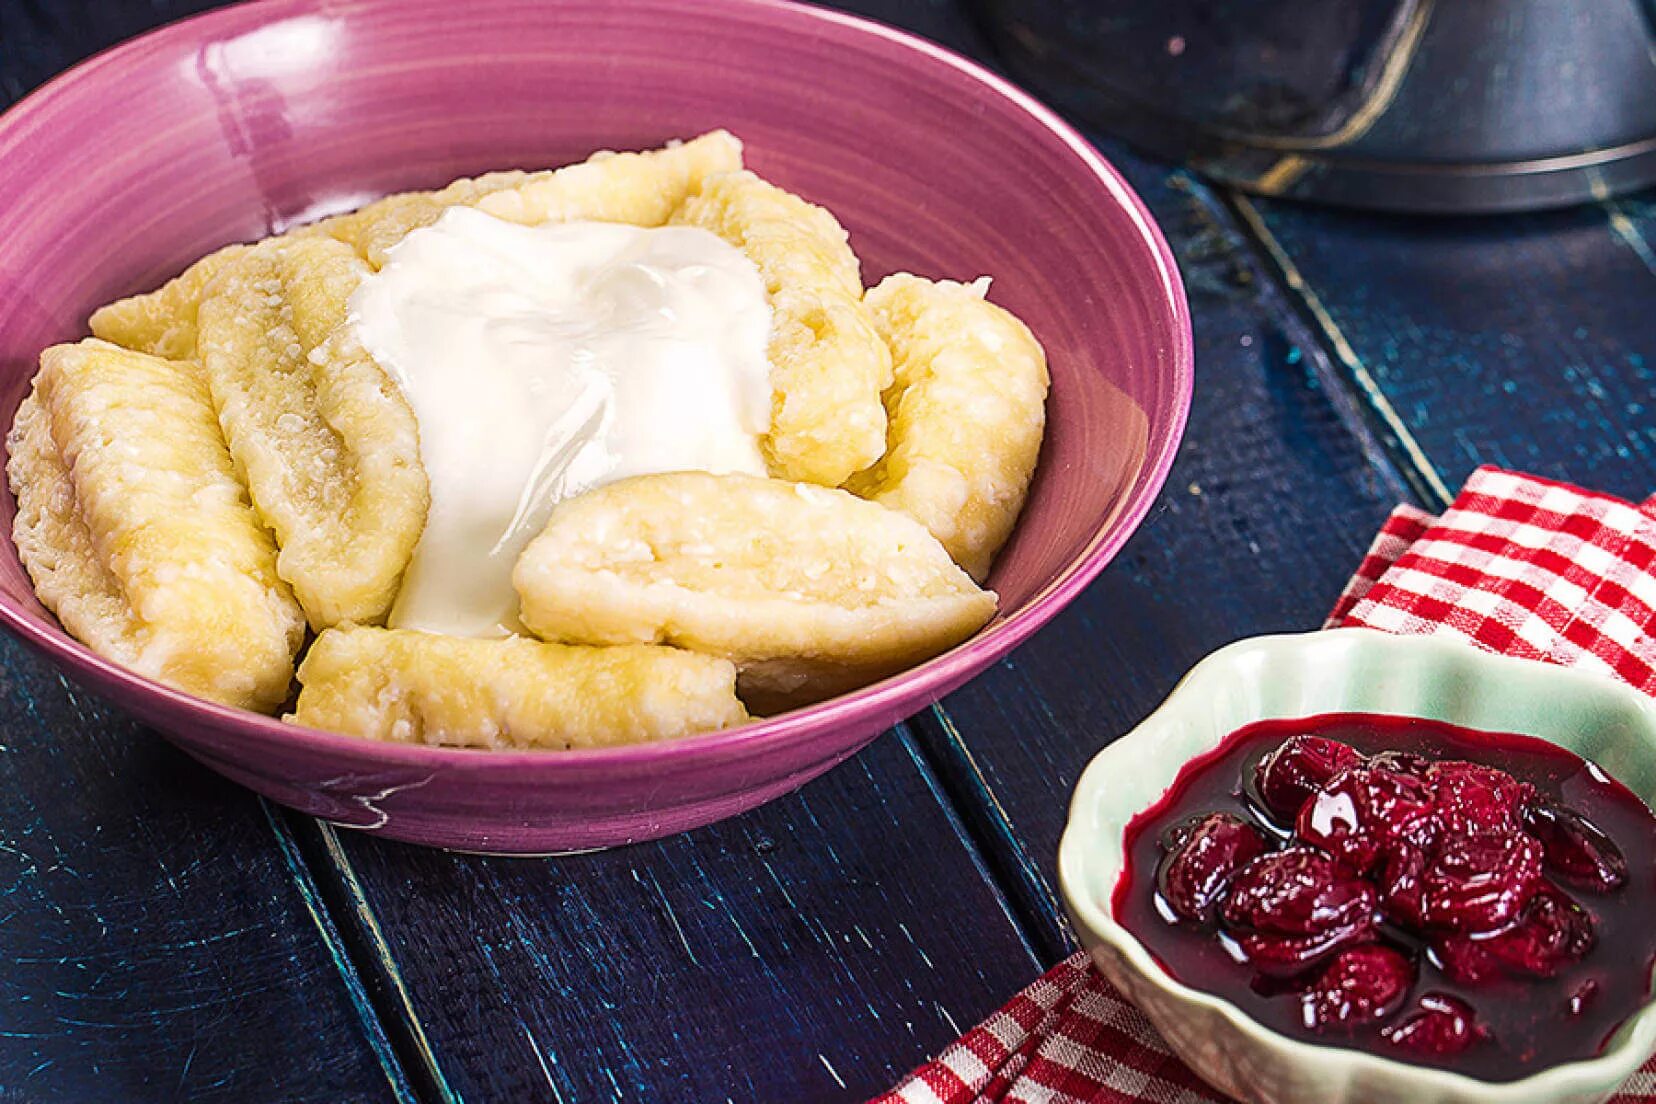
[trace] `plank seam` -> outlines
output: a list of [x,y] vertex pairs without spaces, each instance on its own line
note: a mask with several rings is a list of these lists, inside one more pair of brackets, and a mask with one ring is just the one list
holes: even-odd
[[391,949],[360,880],[339,841],[336,829],[326,822],[297,813],[288,814],[299,828],[292,834],[310,869],[331,871],[332,879],[318,879],[322,899],[330,912],[355,920],[350,926],[341,924],[345,948],[360,975],[374,979],[375,984],[365,990],[384,1024],[405,1070],[417,1074],[419,1095],[447,1104],[463,1104],[463,1098],[449,1085],[418,1016]]
[[276,839],[279,851],[308,914],[318,930],[330,957],[344,981],[350,1001],[364,1025],[369,1042],[400,1104],[414,1104],[417,1100],[402,1062],[393,1045],[379,1011],[375,1008],[338,927],[334,922],[315,880],[290,828],[268,799],[260,796],[256,800]]
[[1423,501],[1440,510],[1454,499],[1447,483],[1314,290],[1267,225],[1251,199],[1237,192],[1223,193],[1227,205],[1244,227],[1265,269],[1290,293],[1290,302],[1299,307],[1333,359],[1345,369],[1345,374],[1334,374],[1378,428],[1381,448]]
[[[947,809],[958,816],[961,828],[1005,899],[1015,923],[1041,964],[1048,967],[1068,955],[1077,944],[1060,904],[966,744],[956,724],[940,703],[909,720],[920,731],[914,745],[927,762],[928,774],[936,779]],[[961,779],[976,779],[976,787],[964,784]]]
[[1282,278],[1238,219],[1239,215],[1220,198],[1212,187],[1183,169],[1170,175],[1167,185],[1185,193],[1224,237],[1227,251],[1236,253],[1236,263],[1245,267],[1249,286],[1254,287],[1258,311],[1304,360],[1316,379],[1307,388],[1319,391],[1332,408],[1371,469],[1384,479],[1389,493],[1397,499],[1429,500],[1429,494],[1401,468],[1385,442],[1385,431],[1358,391],[1338,372],[1309,311],[1296,306],[1281,283]]
[[989,856],[994,852],[985,849],[979,839],[972,833],[940,775],[928,757],[920,740],[907,721],[900,721],[894,728],[911,760],[938,804],[957,839],[962,843],[974,868],[993,889],[997,902],[1017,934],[1021,943],[1033,962],[1045,963],[1046,959],[1036,942],[1037,934],[1014,901],[1012,893],[993,869]]

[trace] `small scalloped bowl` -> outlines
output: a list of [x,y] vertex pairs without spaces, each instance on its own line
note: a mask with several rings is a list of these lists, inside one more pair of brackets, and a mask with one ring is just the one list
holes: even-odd
[[[199,701],[124,671],[71,640],[40,606],[8,540],[0,536],[0,624],[50,658],[68,676],[140,717],[214,770],[299,810],[395,838],[477,851],[537,853],[612,845],[693,828],[746,810],[798,787],[1005,655],[1064,607],[1115,555],[1148,511],[1173,460],[1194,382],[1189,317],[1173,259],[1149,215],[1116,171],[1053,114],[999,78],[929,43],[853,17],[773,0],[259,0],[182,21],[104,53],[41,88],[0,118],[0,426],[9,424],[45,345],[82,336],[89,311],[115,297],[150,288],[224,242],[252,239],[390,191],[435,186],[483,170],[567,163],[600,148],[642,148],[723,126],[744,138],[753,168],[834,211],[848,227],[870,282],[896,269],[965,279],[994,274],[993,298],[1023,317],[1047,347],[1053,378],[1047,439],[1026,510],[990,578],[1003,613],[972,639],[929,662],[856,693],[740,728],[646,746],[566,752],[501,752],[386,744],[302,728]],[[0,493],[0,533],[9,533],[15,505]]]
[[1479,730],[1523,734],[1555,742],[1600,765],[1649,803],[1656,797],[1656,702],[1605,677],[1480,652],[1458,641],[1345,630],[1253,638],[1228,646],[1198,664],[1153,715],[1095,757],[1080,777],[1059,851],[1058,873],[1066,906],[1082,942],[1102,973],[1137,1005],[1181,1059],[1209,1083],[1248,1104],[1591,1104],[1603,1101],[1656,1050],[1656,1003],[1648,1002],[1616,1031],[1599,1057],[1547,1068],[1519,1081],[1493,1083],[1349,1049],[1312,1044],[1271,1031],[1219,997],[1190,988],[1171,978],[1138,940],[1114,920],[1110,903],[1124,863],[1123,837],[1127,822],[1162,796],[1188,761],[1218,745],[1228,734],[1255,721],[1355,712],[1421,717]]

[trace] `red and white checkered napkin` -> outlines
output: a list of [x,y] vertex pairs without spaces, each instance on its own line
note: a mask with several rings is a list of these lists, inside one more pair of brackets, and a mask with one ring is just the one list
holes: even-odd
[[[1395,633],[1458,637],[1486,650],[1603,672],[1656,696],[1656,496],[1639,505],[1538,478],[1487,467],[1475,471],[1449,510],[1437,518],[1410,506],[1399,507],[1388,519],[1325,626],[1363,626]],[[1077,953],[1054,968],[997,1012],[872,1104],[1216,1104],[1223,1099],[1170,1054],[1147,1021]],[[1625,1084],[1611,1104],[1656,1104],[1655,1059]]]

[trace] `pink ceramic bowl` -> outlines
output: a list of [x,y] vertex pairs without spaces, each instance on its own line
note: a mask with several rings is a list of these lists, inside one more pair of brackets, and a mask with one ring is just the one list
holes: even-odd
[[[482,170],[562,164],[600,148],[637,148],[723,126],[743,137],[754,169],[833,210],[848,227],[870,282],[900,267],[936,277],[995,276],[993,297],[1023,317],[1047,347],[1053,376],[1049,432],[1029,507],[992,577],[1004,614],[968,643],[909,672],[824,704],[735,730],[646,747],[552,754],[500,753],[375,744],[207,704],[116,668],[69,639],[37,603],[9,542],[0,549],[0,620],[74,679],[137,715],[205,764],[275,800],[325,818],[413,842],[524,854],[611,845],[688,829],[740,812],[798,787],[1003,656],[1053,616],[1106,565],[1141,520],[1164,479],[1182,430],[1193,384],[1189,319],[1173,259],[1144,208],[1116,173],[1052,114],[986,71],[926,43],[851,17],[769,0],[265,0],[192,18],[104,53],[46,86],[0,119],[0,415],[8,425],[44,345],[83,336],[89,311],[112,298],[152,287],[213,247],[269,233],[393,190],[432,186]],[[8,533],[15,504],[5,495],[0,520]]]

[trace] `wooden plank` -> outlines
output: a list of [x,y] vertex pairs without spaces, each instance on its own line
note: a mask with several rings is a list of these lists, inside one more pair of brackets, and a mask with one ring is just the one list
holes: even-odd
[[399,1009],[409,1040],[404,1052],[425,1055],[427,1088],[441,1100],[555,1100],[818,1101],[866,1099],[969,1027],[1036,975],[1037,962],[904,734],[888,734],[858,757],[794,795],[733,821],[651,844],[551,860],[491,859],[415,848],[325,828],[318,842],[341,876],[342,914],[355,916],[364,959],[378,962],[385,1005]]
[[0,1100],[409,1100],[413,1099],[305,869],[262,802],[211,774],[123,716],[68,685],[43,662],[9,639],[0,640],[0,963]]
[[1257,227],[1263,245],[1368,401],[1376,420],[1406,424],[1407,434],[1389,433],[1397,455],[1451,492],[1480,462],[1515,467],[1639,498],[1656,490],[1656,271],[1656,193],[1529,216],[1479,219],[1405,219],[1241,199],[1237,210]]
[[1263,270],[1229,212],[1204,186],[1103,142],[1102,147],[1148,202],[1179,258],[1195,317],[1197,384],[1189,428],[1167,487],[1142,530],[1089,590],[1018,653],[914,721],[926,748],[1016,901],[1045,958],[1053,959],[1074,945],[1058,913],[1053,863],[1072,785],[1091,755],[1145,716],[1198,658],[1245,635],[1316,628],[1391,505],[1411,494],[1315,340]]

